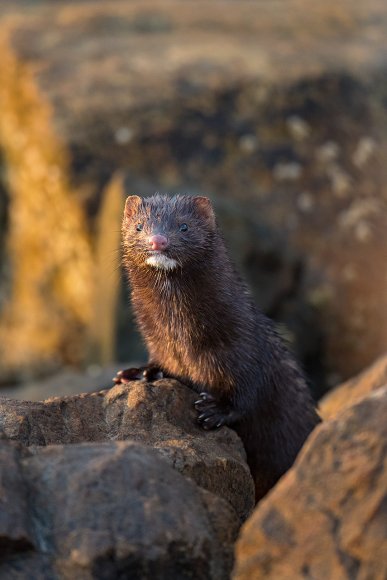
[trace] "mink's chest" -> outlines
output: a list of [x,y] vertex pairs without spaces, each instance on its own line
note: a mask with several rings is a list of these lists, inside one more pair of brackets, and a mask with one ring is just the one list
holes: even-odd
[[166,282],[162,287],[144,296],[133,294],[133,301],[141,331],[150,351],[170,360],[176,359],[181,364],[191,364],[204,348],[208,345],[208,339],[212,332],[214,321],[202,307],[201,300],[171,283]]
[[236,346],[238,337],[235,333],[235,322],[231,318],[229,309],[212,295],[201,288],[195,291],[200,292],[200,297],[177,289],[167,288],[164,292],[148,295],[145,303],[142,296],[133,295],[133,300],[140,328],[149,353],[149,359],[160,366],[171,375],[202,388],[215,388],[220,384],[226,385],[233,379],[229,371],[229,366],[233,359],[232,355],[239,352]]
[[167,290],[152,297],[152,305],[144,319],[147,328],[147,332],[151,335],[156,335],[162,341],[163,338],[169,342],[180,344],[188,350],[192,344],[201,344],[210,329],[208,317],[202,311],[200,304],[193,302],[190,296],[173,288],[168,291]]

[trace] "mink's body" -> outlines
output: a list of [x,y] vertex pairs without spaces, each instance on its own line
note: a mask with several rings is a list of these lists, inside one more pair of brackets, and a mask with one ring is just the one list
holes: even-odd
[[[271,321],[256,308],[246,286],[234,269],[217,226],[210,202],[206,198],[179,196],[172,198],[157,195],[147,199],[131,196],[127,200],[123,225],[124,264],[130,281],[134,311],[149,352],[149,368],[161,370],[166,376],[175,377],[201,394],[196,406],[202,426],[209,429],[228,424],[235,429],[243,441],[256,486],[256,499],[260,499],[292,464],[307,436],[320,420],[302,374],[295,361],[278,336]],[[123,372],[120,377],[132,377],[129,370]]]

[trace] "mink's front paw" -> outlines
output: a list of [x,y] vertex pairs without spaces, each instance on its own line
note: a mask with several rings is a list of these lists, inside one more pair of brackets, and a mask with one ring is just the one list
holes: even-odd
[[213,396],[205,392],[201,392],[199,400],[195,401],[195,407],[198,413],[197,422],[206,430],[218,428],[224,425],[230,425],[238,419],[237,413],[229,407],[220,404]]
[[143,377],[143,368],[131,368],[127,369],[118,371],[116,375],[112,380],[116,385],[121,384],[127,384],[131,381],[136,380],[141,380]]
[[148,382],[152,382],[163,378],[164,374],[159,367],[155,366],[148,366],[143,369],[142,378],[144,380]]
[[138,380],[144,380],[150,382],[163,378],[163,374],[159,367],[153,366],[145,366],[147,367],[133,368],[127,369],[119,371],[115,377],[114,376],[113,381],[116,385],[119,384],[127,384],[131,381]]

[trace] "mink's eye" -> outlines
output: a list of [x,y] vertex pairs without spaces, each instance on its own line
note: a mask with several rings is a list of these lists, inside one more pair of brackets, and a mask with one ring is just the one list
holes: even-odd
[[179,230],[182,232],[184,232],[188,230],[188,228],[187,224],[184,223],[180,225]]
[[138,231],[142,231],[143,229],[143,224],[139,223],[136,225],[136,230]]

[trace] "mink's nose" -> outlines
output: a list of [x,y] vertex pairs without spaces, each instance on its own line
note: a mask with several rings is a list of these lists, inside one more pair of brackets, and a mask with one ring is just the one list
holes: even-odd
[[168,241],[166,237],[162,235],[157,234],[152,236],[148,239],[148,242],[151,247],[152,250],[165,250],[168,246]]

